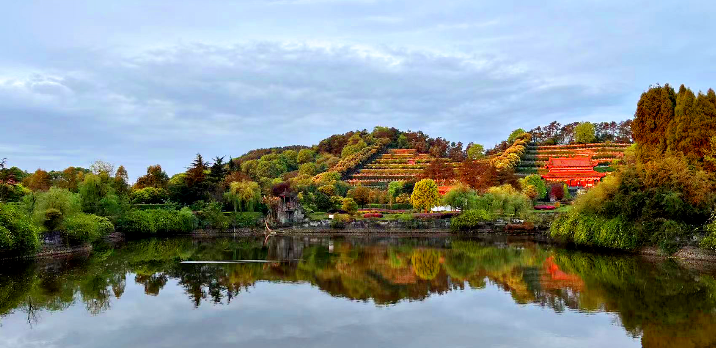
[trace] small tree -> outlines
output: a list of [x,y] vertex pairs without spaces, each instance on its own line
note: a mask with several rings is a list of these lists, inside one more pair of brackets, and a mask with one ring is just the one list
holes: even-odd
[[575,141],[582,144],[594,142],[596,138],[595,131],[595,127],[592,123],[588,122],[583,122],[578,125],[575,130]]
[[357,211],[358,207],[357,203],[351,198],[344,198],[342,201],[342,209],[347,212],[351,214],[353,214]]
[[485,152],[483,145],[479,144],[472,144],[468,147],[467,152],[467,158],[473,160],[480,159],[484,157],[484,150]]
[[508,143],[511,144],[521,136],[527,132],[523,129],[521,128],[517,128],[519,129],[514,130],[509,136],[507,140]]
[[437,184],[431,179],[424,179],[416,183],[411,196],[411,203],[415,209],[427,211],[436,206],[440,203],[440,196]]
[[397,196],[401,193],[403,186],[403,182],[401,181],[394,181],[389,183],[387,191],[388,191],[389,205],[390,203],[391,208],[394,201]]
[[351,196],[355,202],[361,206],[362,207],[369,202],[370,198],[370,190],[366,187],[360,185],[358,186],[357,186],[349,192],[349,196]]
[[547,186],[545,182],[540,175],[536,174],[532,174],[520,180],[520,183],[523,189],[523,190],[527,187],[531,185],[535,187],[537,194],[536,198],[539,199],[545,198],[547,194]]
[[563,184],[557,183],[554,184],[550,186],[550,197],[551,197],[557,201],[563,200],[564,196],[564,189]]
[[565,184],[563,184],[563,192],[564,194],[563,199],[568,200],[572,199],[572,197],[569,191],[569,189],[567,185]]
[[528,186],[524,187],[522,192],[526,195],[532,200],[535,200],[538,194],[536,187],[533,185],[526,185]]

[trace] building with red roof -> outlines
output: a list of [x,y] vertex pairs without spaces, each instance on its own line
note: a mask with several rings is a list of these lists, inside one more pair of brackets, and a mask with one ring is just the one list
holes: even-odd
[[602,179],[607,174],[595,171],[594,167],[598,165],[598,161],[592,160],[591,156],[579,156],[575,157],[549,158],[546,168],[550,171],[542,177],[549,182],[562,182],[571,187],[577,187],[588,188],[592,187]]

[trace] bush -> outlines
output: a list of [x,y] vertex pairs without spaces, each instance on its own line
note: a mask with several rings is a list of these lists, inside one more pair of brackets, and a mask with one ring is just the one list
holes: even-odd
[[107,218],[98,216],[91,214],[79,213],[65,219],[64,226],[62,231],[64,236],[71,242],[77,242],[81,243],[94,241],[110,233],[114,232],[114,226]]
[[76,214],[80,213],[82,209],[80,196],[65,189],[61,189],[56,187],[52,187],[48,191],[26,196],[23,202],[28,211],[32,211],[36,223],[40,226],[45,226],[48,210],[53,210],[50,214],[53,220],[52,223],[57,223],[52,229],[59,226],[62,220]]
[[129,235],[148,235],[178,233],[188,233],[194,230],[196,226],[196,219],[190,208],[186,207],[178,211],[174,210],[155,209],[149,210],[134,210],[127,214],[119,221],[118,226],[119,230]]
[[248,228],[257,227],[261,226],[261,221],[263,218],[263,214],[259,212],[240,212],[236,213],[230,213],[229,215],[231,219],[231,225],[235,227],[242,228]]
[[451,228],[454,230],[471,230],[475,229],[480,226],[483,222],[491,219],[490,214],[484,210],[481,209],[477,210],[469,210],[464,212],[458,216],[451,218]]
[[0,203],[0,252],[5,252],[22,254],[26,254],[34,252],[40,247],[40,241],[38,237],[39,230],[28,216],[22,213],[19,208],[9,204]]
[[350,215],[346,214],[335,214],[332,221],[331,222],[331,226],[332,228],[341,229],[345,228],[348,223],[350,223],[351,219]]
[[205,206],[203,210],[199,214],[199,226],[203,228],[211,228],[219,230],[226,230],[230,225],[230,220],[227,216],[222,213],[221,209],[221,205],[217,203],[210,203]]
[[713,217],[711,221],[706,227],[707,236],[701,241],[700,246],[704,248],[716,250],[716,221]]
[[561,239],[573,242],[578,245],[587,246],[592,246],[615,249],[626,250],[632,250],[640,246],[642,242],[635,231],[632,224],[619,217],[610,219],[591,214],[570,213],[559,216],[553,223],[550,229],[552,237]]
[[358,206],[354,199],[350,198],[344,198],[342,201],[342,209],[352,214],[356,212],[358,208]]

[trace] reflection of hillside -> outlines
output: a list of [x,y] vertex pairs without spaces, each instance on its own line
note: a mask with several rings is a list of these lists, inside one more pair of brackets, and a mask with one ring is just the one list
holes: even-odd
[[[274,238],[264,247],[261,240],[235,240],[193,241],[189,239],[151,240],[132,242],[121,248],[98,251],[87,257],[48,263],[24,263],[0,268],[0,316],[17,310],[26,313],[30,321],[41,320],[41,311],[64,310],[77,302],[94,315],[111,309],[112,301],[120,301],[128,278],[143,286],[147,295],[160,296],[163,288],[172,281],[178,283],[196,307],[206,302],[228,303],[259,281],[308,283],[333,296],[385,305],[407,300],[420,301],[432,295],[465,288],[482,289],[489,283],[509,293],[517,304],[533,303],[560,311],[568,310],[614,312],[625,329],[633,335],[641,335],[644,347],[674,346],[707,347],[716,345],[716,335],[711,334],[716,327],[716,282],[713,277],[691,273],[673,263],[649,264],[634,258],[604,256],[563,251],[551,251],[528,243],[515,246],[485,244],[472,241],[408,240],[386,240],[374,241],[295,238]],[[180,264],[181,260],[275,260],[270,263],[215,264]]]

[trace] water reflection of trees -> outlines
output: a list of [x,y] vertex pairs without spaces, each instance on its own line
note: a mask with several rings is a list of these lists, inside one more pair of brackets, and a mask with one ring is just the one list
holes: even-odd
[[[705,347],[716,344],[716,315],[716,282],[713,277],[685,270],[673,262],[649,263],[638,258],[599,255],[547,249],[531,244],[504,246],[488,245],[472,241],[412,240],[398,242],[387,240],[375,241],[277,238],[266,247],[258,240],[220,240],[204,242],[187,239],[149,240],[128,243],[125,247],[97,251],[88,256],[53,262],[32,262],[2,266],[0,273],[0,316],[17,310],[26,313],[30,322],[41,320],[41,311],[63,310],[79,301],[92,315],[111,309],[111,302],[122,298],[129,276],[143,286],[145,294],[156,296],[170,282],[177,282],[196,307],[207,301],[227,304],[258,281],[309,283],[334,296],[389,305],[404,300],[421,300],[432,295],[465,288],[482,289],[489,283],[510,293],[516,303],[541,305],[559,312],[568,310],[613,312],[630,335],[641,336],[644,347],[674,346]],[[271,263],[217,264],[180,264],[181,260],[238,260],[276,260]]]

